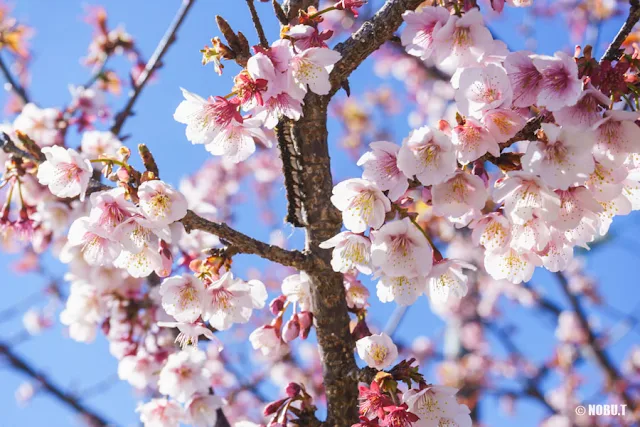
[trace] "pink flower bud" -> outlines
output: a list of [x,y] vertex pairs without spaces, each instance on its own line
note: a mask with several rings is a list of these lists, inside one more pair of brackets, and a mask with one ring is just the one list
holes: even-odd
[[282,338],[284,342],[288,343],[294,340],[300,333],[300,323],[297,314],[294,314],[292,318],[285,324],[283,329]]
[[358,16],[357,8],[361,7],[367,3],[367,0],[340,0],[333,6],[338,10],[350,10],[353,14],[356,19]]
[[298,314],[298,318],[300,327],[300,338],[305,339],[307,338],[313,323],[313,314],[308,311],[303,311]]
[[286,299],[286,295],[282,295],[272,300],[269,306],[271,313],[275,316],[276,316],[281,312],[284,307],[284,306]]
[[292,398],[296,396],[300,393],[301,389],[300,385],[292,382],[291,384],[290,382],[286,388],[286,393],[288,397]]

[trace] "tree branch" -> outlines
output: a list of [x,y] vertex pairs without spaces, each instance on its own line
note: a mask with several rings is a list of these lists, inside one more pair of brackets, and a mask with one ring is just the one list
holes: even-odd
[[255,7],[254,0],[246,0],[252,19],[262,47],[266,48],[270,47],[268,41],[265,35],[263,27]]
[[145,67],[143,71],[135,82],[133,90],[123,110],[116,114],[111,130],[114,135],[118,136],[127,118],[132,114],[132,110],[134,105],[142,91],[155,69],[161,65],[161,60],[168,50],[171,45],[176,39],[176,35],[188,12],[195,2],[195,0],[183,0],[181,5],[172,22],[157,46],[154,52]]
[[21,86],[14,78],[11,72],[0,55],[0,69],[11,90],[19,97],[24,105],[30,102],[29,98],[24,87]]
[[620,48],[622,44],[638,21],[640,20],[640,0],[630,0],[630,9],[626,20],[600,60],[600,64],[604,61],[611,61],[619,59],[622,52]]
[[[604,372],[610,384],[609,385],[614,388],[624,381],[606,352],[599,344],[597,339],[587,319],[587,315],[582,306],[578,298],[569,288],[568,280],[562,272],[555,273],[563,292],[567,297],[572,308],[577,317],[580,324],[587,336],[587,341],[586,345],[590,348],[598,364]],[[633,413],[635,410],[635,403],[626,390],[621,390],[619,394],[623,401]]]
[[79,398],[65,391],[42,374],[38,372],[32,367],[22,358],[15,353],[7,344],[0,342],[0,354],[4,355],[12,366],[17,370],[37,381],[47,391],[63,403],[87,419],[92,426],[108,426],[115,425],[80,402]]
[[233,229],[224,223],[213,222],[199,216],[192,211],[188,211],[187,215],[180,221],[188,232],[192,230],[201,230],[217,236],[229,243],[237,253],[253,254],[277,263],[299,269],[307,269],[312,268],[313,262],[303,253],[299,251],[285,249],[259,241]]

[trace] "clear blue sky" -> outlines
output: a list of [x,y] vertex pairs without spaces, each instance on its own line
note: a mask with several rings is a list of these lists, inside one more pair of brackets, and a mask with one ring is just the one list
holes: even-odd
[[[234,68],[230,63],[223,78],[216,77],[211,67],[201,67],[199,49],[218,33],[213,16],[219,14],[227,18],[234,28],[241,30],[255,40],[244,2],[239,0],[199,0],[188,17],[176,43],[166,57],[156,82],[147,88],[136,106],[136,116],[129,120],[124,131],[133,135],[132,143],[145,143],[152,149],[166,180],[175,183],[188,172],[196,170],[208,154],[199,146],[192,146],[184,139],[184,126],[173,121],[172,114],[181,99],[180,86],[204,96],[228,93]],[[69,102],[67,84],[85,82],[90,74],[80,63],[90,40],[92,29],[82,21],[86,1],[19,0],[15,2],[14,15],[37,30],[31,42],[34,56],[30,94],[42,106],[61,106]],[[117,363],[108,352],[106,341],[101,337],[92,345],[81,344],[64,337],[65,330],[57,325],[52,329],[15,347],[17,351],[58,384],[82,394],[92,386],[115,376]],[[610,244],[588,255],[589,269],[600,279],[609,303],[624,313],[635,308],[639,300],[637,289],[640,270],[637,215],[616,220],[613,231],[616,236]],[[77,426],[74,414],[46,394],[39,394],[26,409],[15,404],[14,391],[25,378],[0,363],[0,427],[48,425],[52,427]],[[123,23],[146,57],[150,55],[178,7],[179,1],[139,1],[111,0],[103,1],[109,13],[109,25]],[[523,328],[513,334],[514,341],[538,361],[545,360],[551,352],[553,324],[534,312],[504,302],[501,306],[510,323],[519,323]],[[84,402],[120,425],[133,426],[139,422],[134,410],[139,398],[128,385],[117,380],[99,395],[86,395]],[[46,283],[37,275],[17,276],[9,268],[15,256],[0,254],[1,290],[0,311],[32,294]],[[398,337],[409,339],[417,334],[431,336],[442,328],[442,321],[431,312],[424,297],[408,312]],[[541,22],[538,52],[551,53],[556,49],[571,47],[566,34],[566,26],[559,20]],[[360,175],[360,170],[337,148],[338,127],[334,123],[330,127],[335,181]],[[511,22],[495,21],[491,28],[513,48],[523,47],[523,40],[513,31],[524,16],[519,12],[510,12]],[[261,239],[268,239],[268,229],[256,228],[249,202],[236,210],[238,228]],[[351,78],[351,89],[356,93],[379,84],[379,79],[371,77],[369,62]],[[522,427],[535,426],[543,413],[535,402],[524,401],[518,422]],[[498,427],[511,425],[512,421],[496,410],[495,403],[490,401],[482,407],[485,424]],[[561,304],[566,305],[551,275],[537,273],[533,282],[548,291],[548,295]],[[639,342],[637,333],[630,333],[613,347],[613,357],[619,361],[633,344]],[[9,340],[22,330],[20,317],[0,325],[0,339]],[[398,143],[408,130],[404,113],[389,119]],[[372,286],[373,310],[382,325],[395,306],[376,303],[375,290]],[[271,39],[277,32],[275,20],[271,16],[269,4],[258,3],[258,8],[267,25]],[[617,29],[618,23],[603,26],[601,40],[609,40]],[[266,264],[244,257],[239,270],[249,265],[260,267]],[[58,276],[64,271],[55,261],[49,260],[48,265]],[[601,316],[603,325],[610,324],[616,317]],[[595,372],[586,366],[585,377]],[[124,99],[116,99],[116,105],[121,105]]]

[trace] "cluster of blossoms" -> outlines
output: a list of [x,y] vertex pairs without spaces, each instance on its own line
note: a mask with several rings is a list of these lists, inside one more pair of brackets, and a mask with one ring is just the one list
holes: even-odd
[[286,29],[282,38],[267,48],[256,46],[254,55],[246,60],[246,66],[234,79],[235,84],[230,94],[224,97],[216,96],[206,100],[183,89],[184,100],[175,111],[174,119],[186,125],[186,138],[194,144],[203,144],[212,155],[222,156],[236,163],[246,160],[256,149],[256,141],[267,147],[271,147],[275,138],[273,130],[281,119],[300,120],[305,95],[308,91],[325,96],[330,90],[329,73],[341,57],[339,53],[327,47],[326,42],[332,33],[319,31],[317,25],[320,19],[309,18],[308,24],[299,24]]

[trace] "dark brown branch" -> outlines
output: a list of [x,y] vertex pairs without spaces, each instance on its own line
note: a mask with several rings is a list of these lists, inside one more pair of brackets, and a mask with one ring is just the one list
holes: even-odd
[[19,84],[13,76],[11,72],[4,61],[0,55],[0,69],[11,90],[19,97],[24,105],[30,102],[29,98],[24,87]]
[[263,27],[255,7],[254,0],[246,0],[249,9],[251,14],[252,20],[260,41],[261,46],[265,48],[269,47],[268,41],[265,35]]
[[[587,335],[587,341],[586,345],[590,348],[599,366],[603,370],[612,389],[616,391],[616,385],[620,384],[624,381],[614,364],[611,360],[606,352],[600,345],[597,338],[588,321],[586,312],[583,308],[579,299],[569,288],[568,280],[562,272],[555,273],[563,292],[566,296],[578,320],[581,327]],[[634,401],[627,391],[623,390],[619,392],[621,398],[631,411],[634,412],[636,407]]]
[[189,210],[186,216],[181,221],[187,231],[194,230],[201,230],[217,236],[229,243],[236,253],[253,254],[277,263],[299,269],[303,269],[312,268],[313,264],[311,260],[303,253],[298,251],[291,251],[259,241],[248,236],[233,229],[226,224],[211,221],[201,217]]
[[172,22],[157,46],[154,52],[140,75],[135,82],[133,90],[123,110],[116,114],[114,122],[110,130],[114,135],[118,136],[127,118],[132,114],[132,110],[134,105],[146,84],[155,70],[161,65],[162,58],[166,53],[171,45],[176,39],[176,35],[188,12],[195,2],[195,0],[183,0],[181,5]]
[[630,0],[630,10],[626,20],[600,60],[600,62],[617,60],[622,53],[621,46],[636,24],[640,19],[640,0]]
[[47,391],[53,396],[85,418],[89,421],[92,426],[110,426],[114,424],[92,410],[82,403],[79,398],[62,389],[62,388],[54,383],[44,375],[38,372],[26,361],[12,350],[7,344],[0,342],[0,354],[4,356],[15,369],[35,380]]

